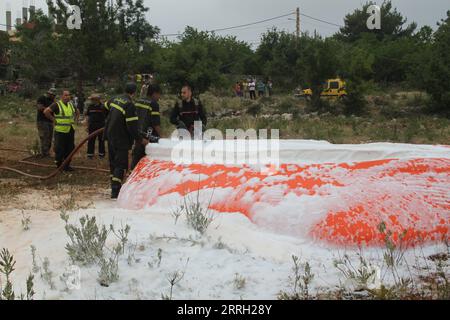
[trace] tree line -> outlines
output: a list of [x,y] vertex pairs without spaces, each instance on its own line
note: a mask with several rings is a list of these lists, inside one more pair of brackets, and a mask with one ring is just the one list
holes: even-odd
[[357,106],[365,93],[372,88],[382,88],[397,85],[410,89],[415,89],[427,91],[431,98],[430,107],[434,110],[450,110],[450,11],[444,14],[434,30],[429,25],[418,29],[416,23],[411,23],[387,0],[381,6],[381,30],[368,30],[366,24],[368,18],[367,7],[374,3],[368,2],[361,7],[346,15],[343,26],[331,37],[322,37],[316,34],[302,33],[298,39],[294,34],[274,28],[262,34],[259,46],[254,51],[251,45],[232,36],[223,36],[189,27],[174,42],[160,36],[159,28],[150,24],[144,17],[149,10],[141,0],[116,0],[111,8],[106,0],[94,1],[84,0],[71,1],[81,8],[82,21],[81,30],[69,30],[64,26],[68,16],[67,9],[61,1],[48,1],[53,19],[38,10],[29,23],[18,27],[19,42],[9,42],[0,36],[0,51],[11,49],[11,61],[19,67],[22,75],[36,82],[50,81],[59,77],[74,77],[82,86],[82,81],[104,77],[116,77],[122,79],[128,74],[139,73],[154,73],[160,81],[175,89],[187,81],[200,93],[212,87],[231,87],[230,76],[241,75],[258,75],[275,80],[275,87],[290,90],[299,85],[310,87],[318,94],[323,81],[329,78],[340,76],[348,82],[349,101]]

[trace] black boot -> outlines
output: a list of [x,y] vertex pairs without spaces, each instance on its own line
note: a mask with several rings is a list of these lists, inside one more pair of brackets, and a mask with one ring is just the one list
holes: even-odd
[[111,199],[115,200],[116,199],[117,199],[120,193],[121,186],[119,185],[114,184],[112,187],[111,195]]

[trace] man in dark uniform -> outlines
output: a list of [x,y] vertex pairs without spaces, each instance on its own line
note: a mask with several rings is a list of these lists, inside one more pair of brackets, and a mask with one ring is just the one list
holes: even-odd
[[77,107],[80,113],[80,114],[84,114],[85,102],[85,96],[83,92],[81,91],[82,92],[78,92],[77,97],[77,103],[76,107]]
[[[138,128],[142,137],[150,138],[145,136],[150,130],[153,137],[157,138],[161,137],[160,120],[160,111],[159,102],[162,92],[160,86],[156,84],[148,86],[147,92],[145,92],[145,98],[139,100],[135,103],[137,116],[138,116]],[[145,147],[139,141],[135,143],[132,153],[132,157],[131,170],[133,170],[139,162],[145,155]]]
[[[77,120],[78,122],[79,112],[70,101],[71,101],[71,95],[69,91],[63,91],[63,93],[60,100],[47,107],[44,111],[45,116],[55,124],[54,128],[55,142],[55,162],[58,169],[68,157],[75,147],[74,139],[75,135],[74,125]],[[73,170],[68,162],[63,169],[66,171],[73,171]]]
[[40,142],[40,157],[44,158],[49,156],[50,151],[53,138],[53,122],[44,115],[44,110],[55,102],[56,89],[50,88],[46,94],[40,97],[37,101],[37,126]]
[[132,99],[136,93],[137,87],[135,83],[127,83],[125,90],[125,94],[111,100],[106,103],[109,109],[109,113],[106,122],[105,132],[108,143],[111,178],[111,199],[117,199],[121,188],[125,173],[128,169],[128,153],[132,146],[134,141],[143,144],[144,146],[148,144],[148,140],[141,137],[138,128],[138,118],[136,112],[135,106]]
[[182,87],[181,93],[181,97],[182,101],[177,103],[172,111],[170,118],[170,122],[175,125],[179,129],[185,129],[189,131],[193,136],[194,132],[194,121],[201,121],[204,129],[207,123],[207,118],[206,113],[200,101],[193,98],[191,86],[187,85]]
[[[94,94],[89,97],[90,103],[87,108],[85,114],[87,118],[88,128],[88,133],[89,135],[98,130],[105,127],[105,122],[107,111],[101,101],[101,96],[97,94]],[[105,143],[103,137],[103,133],[102,133],[88,140],[87,156],[89,159],[93,159],[95,152],[95,143],[98,139],[98,147],[99,157],[103,159],[105,156]]]

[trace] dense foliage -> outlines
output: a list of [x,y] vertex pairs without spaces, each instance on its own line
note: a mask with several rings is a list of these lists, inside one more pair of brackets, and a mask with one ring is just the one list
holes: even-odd
[[[288,32],[271,29],[262,35],[260,44],[254,51],[249,44],[230,36],[223,36],[189,27],[173,42],[159,35],[159,29],[146,21],[145,16],[149,9],[145,7],[142,0],[116,0],[112,8],[108,6],[109,1],[103,0],[95,2],[85,0],[71,1],[80,6],[83,22],[81,30],[68,30],[63,23],[56,24],[39,10],[35,15],[31,24],[18,27],[21,42],[7,43],[0,38],[0,51],[10,46],[14,65],[20,66],[21,75],[36,81],[47,81],[59,77],[71,77],[80,81],[106,77],[124,78],[127,74],[142,73],[155,73],[160,81],[175,89],[185,82],[190,82],[200,93],[212,87],[231,88],[232,82],[249,74],[273,79],[278,90],[290,91],[298,86],[311,87],[317,94],[325,79],[341,76],[348,82],[349,99],[361,102],[361,97],[369,89],[380,89],[394,85],[407,89],[425,90],[430,94],[434,109],[448,110],[450,102],[449,80],[450,76],[450,11],[434,31],[429,25],[418,29],[416,23],[407,23],[407,19],[388,1],[384,2],[381,8],[382,19],[381,30],[368,30],[366,26],[368,2],[345,17],[343,26],[334,36],[326,38],[305,33],[299,38]],[[66,21],[68,14],[64,2],[48,0],[53,16],[59,21]]]

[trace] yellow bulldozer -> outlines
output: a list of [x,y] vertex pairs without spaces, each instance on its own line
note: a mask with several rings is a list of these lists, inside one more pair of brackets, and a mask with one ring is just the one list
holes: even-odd
[[[346,85],[345,81],[339,78],[334,79],[329,79],[325,82],[323,91],[321,93],[321,97],[330,98],[342,98],[347,96]],[[312,89],[308,88],[307,89],[297,88],[295,95],[296,97],[309,99],[312,97],[313,93]]]

